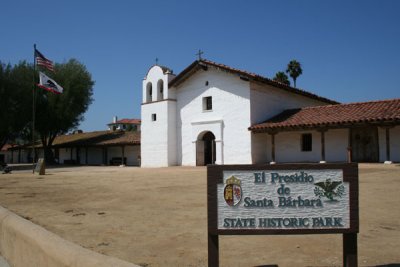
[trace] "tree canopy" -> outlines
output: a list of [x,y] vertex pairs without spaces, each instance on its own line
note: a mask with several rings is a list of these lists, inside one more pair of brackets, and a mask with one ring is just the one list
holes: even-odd
[[302,73],[302,69],[301,65],[298,61],[294,60],[291,60],[288,65],[287,68],[286,73],[288,73],[292,78],[294,83],[294,87],[296,87],[296,83],[297,77],[301,75]]
[[32,66],[23,61],[14,66],[0,62],[0,149],[8,142],[16,137],[28,126],[32,118],[32,103],[33,75]]
[[37,88],[36,113],[36,117],[35,130],[39,133],[45,153],[46,162],[53,162],[53,155],[50,148],[56,136],[60,134],[65,134],[71,129],[76,128],[83,119],[83,115],[87,110],[92,101],[93,88],[94,82],[91,77],[91,74],[87,71],[86,67],[75,59],[72,59],[65,63],[55,65],[55,72],[48,75],[55,80],[60,85],[64,88],[63,94],[56,94]]
[[[45,152],[46,162],[53,162],[53,155],[50,149],[55,137],[60,134],[65,134],[70,130],[77,127],[83,119],[83,115],[87,110],[93,100],[92,96],[94,83],[86,67],[75,59],[71,59],[67,63],[55,64],[55,73],[45,73],[65,89],[62,94],[56,94],[44,90],[35,86],[36,103],[35,124],[35,131],[40,137]],[[0,63],[0,146],[3,146],[10,139],[24,132],[31,132],[30,127],[32,127],[33,79],[38,83],[38,72],[33,73],[33,65],[22,62],[14,66],[2,64]]]
[[276,73],[274,78],[272,79],[275,81],[288,85],[290,85],[290,82],[288,77],[284,72],[280,71]]

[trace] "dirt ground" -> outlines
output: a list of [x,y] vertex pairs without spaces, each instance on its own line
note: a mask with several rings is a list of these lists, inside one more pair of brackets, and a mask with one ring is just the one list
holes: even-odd
[[[45,176],[37,176],[28,171],[15,171],[11,174],[0,175],[0,205],[65,238],[86,248],[144,266],[207,266],[206,167],[181,167],[146,169],[130,167],[76,167],[48,169]],[[360,166],[360,213],[359,266],[400,266],[400,165],[364,164]],[[342,242],[341,235],[268,236],[220,236],[220,266],[263,266],[267,265],[290,266],[342,266]]]

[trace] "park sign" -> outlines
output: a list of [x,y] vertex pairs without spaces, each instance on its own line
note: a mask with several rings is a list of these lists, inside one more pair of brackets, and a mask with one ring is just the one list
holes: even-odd
[[[218,249],[218,235],[288,234],[317,234],[340,233],[344,234],[344,256],[355,253],[356,247],[356,235],[359,229],[358,216],[358,165],[351,164],[297,164],[263,165],[209,165],[207,183],[208,207],[209,259],[210,261],[210,249]],[[211,265],[217,265],[214,259]]]

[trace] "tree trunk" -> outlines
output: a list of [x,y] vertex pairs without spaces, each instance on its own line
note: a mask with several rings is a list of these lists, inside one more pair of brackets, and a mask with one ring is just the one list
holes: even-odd
[[42,148],[44,149],[44,156],[46,164],[53,164],[55,163],[54,154],[51,148],[47,146]]
[[45,136],[47,135],[42,135],[42,144],[44,152],[44,156],[46,164],[55,164],[54,154],[51,148],[53,142],[55,137],[52,137],[49,133],[50,137]]

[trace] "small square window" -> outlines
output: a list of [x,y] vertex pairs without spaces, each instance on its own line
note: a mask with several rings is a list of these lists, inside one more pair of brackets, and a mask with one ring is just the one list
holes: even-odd
[[306,133],[308,134],[302,134],[301,139],[301,151],[312,151],[312,134],[310,133]]
[[157,119],[157,118],[156,114],[152,114],[152,118],[151,116],[152,120],[152,121],[156,121]]
[[210,96],[206,97],[203,97],[203,110],[212,110],[212,97]]

